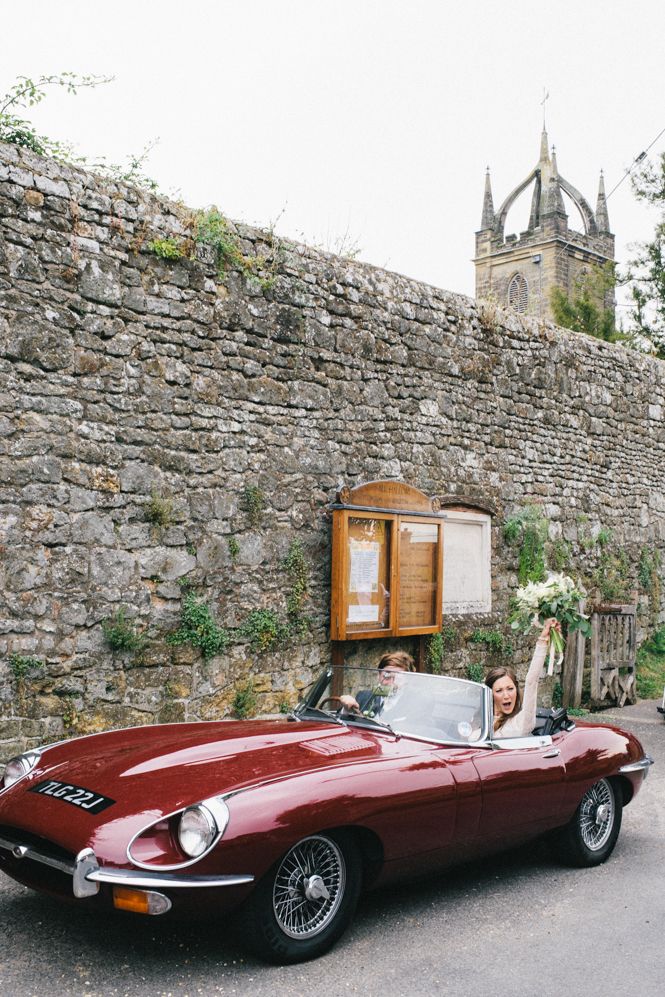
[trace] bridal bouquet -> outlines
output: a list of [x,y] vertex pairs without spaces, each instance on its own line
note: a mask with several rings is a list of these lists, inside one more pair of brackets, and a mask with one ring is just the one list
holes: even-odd
[[[591,628],[588,618],[579,611],[579,603],[584,594],[570,577],[560,574],[550,574],[544,582],[537,583],[531,582],[517,590],[514,600],[514,608],[510,618],[511,628],[525,635],[533,628],[541,628],[547,618],[555,618],[569,633],[577,629],[586,637],[590,636]],[[548,674],[552,674],[555,655],[558,656],[557,665],[563,658],[564,639],[557,630],[551,629],[550,636]]]

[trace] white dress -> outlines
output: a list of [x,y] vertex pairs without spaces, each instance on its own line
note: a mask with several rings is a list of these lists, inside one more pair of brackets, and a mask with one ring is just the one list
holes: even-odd
[[527,736],[531,734],[536,724],[536,716],[538,683],[542,672],[549,643],[549,638],[538,638],[535,649],[524,684],[522,706],[519,712],[509,717],[499,730],[495,731],[494,736],[498,738]]

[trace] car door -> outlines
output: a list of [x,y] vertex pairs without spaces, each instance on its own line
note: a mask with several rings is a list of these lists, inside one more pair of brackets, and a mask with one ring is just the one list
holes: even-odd
[[473,760],[480,779],[482,801],[478,834],[484,840],[507,844],[556,826],[559,821],[563,802],[566,772],[558,741],[561,736],[540,735],[515,738],[498,739],[489,746],[478,750]]

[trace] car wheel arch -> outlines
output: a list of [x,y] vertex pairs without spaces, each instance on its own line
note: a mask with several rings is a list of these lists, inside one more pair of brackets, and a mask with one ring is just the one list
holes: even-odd
[[632,800],[635,791],[632,782],[624,776],[615,775],[608,778],[617,792],[623,808]]

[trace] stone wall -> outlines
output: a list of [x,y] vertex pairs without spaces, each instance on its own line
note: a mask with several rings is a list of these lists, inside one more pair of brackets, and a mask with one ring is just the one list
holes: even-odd
[[[174,236],[187,246],[192,224],[186,209],[10,146],[0,147],[0,759],[22,747],[108,726],[227,715],[250,674],[261,711],[284,709],[330,653],[328,639],[330,505],[340,484],[398,477],[432,495],[466,497],[497,508],[493,538],[493,614],[459,622],[445,668],[460,672],[479,652],[465,642],[475,626],[505,629],[508,598],[516,583],[515,554],[502,539],[503,516],[530,501],[541,505],[553,541],[566,539],[573,573],[588,574],[594,538],[603,526],[627,557],[633,582],[641,549],[662,550],[665,542],[663,368],[657,361],[498,310],[379,269],[334,257],[237,225],[244,260],[220,276],[208,246],[190,244],[195,258],[159,259],[150,242]],[[253,610],[271,609],[285,622],[293,579],[283,563],[297,540],[304,553],[309,592],[298,624],[308,626],[266,653],[252,648],[237,630]],[[185,582],[236,639],[225,652],[206,659],[190,645],[172,647],[164,638],[178,626]],[[112,652],[101,626],[122,611],[144,638],[139,650]],[[641,628],[656,622],[662,608],[642,595]],[[349,647],[351,657],[376,656],[378,646],[360,642]]]

